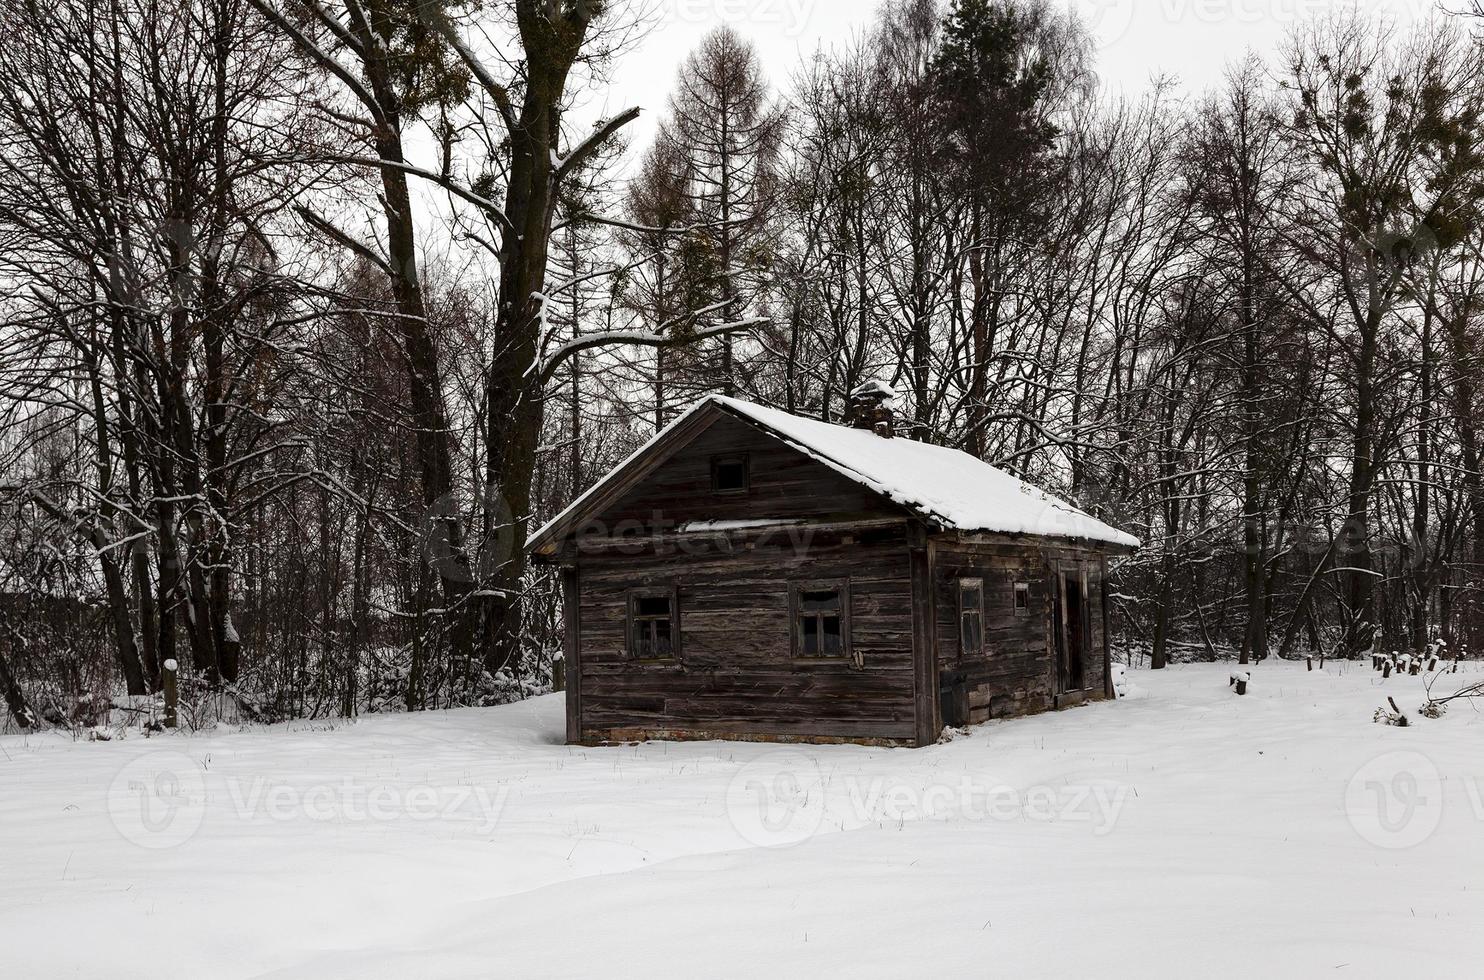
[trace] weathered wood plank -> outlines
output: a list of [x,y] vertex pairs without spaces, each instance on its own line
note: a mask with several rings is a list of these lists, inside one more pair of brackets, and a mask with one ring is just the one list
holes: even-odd
[[915,690],[915,734],[919,747],[935,743],[943,729],[940,714],[939,681],[934,607],[933,551],[922,526],[914,525],[909,536],[908,562],[911,572],[913,637],[912,642]]
[[581,580],[579,569],[575,566],[562,568],[564,631],[564,655],[566,679],[565,705],[566,711],[566,741],[571,744],[579,743],[582,739],[582,698],[583,676],[582,651]]
[[[662,731],[739,732],[748,729],[764,734],[855,739],[914,737],[915,683],[912,579],[906,556],[906,524],[899,522],[869,533],[837,528],[814,535],[804,548],[797,541],[742,533],[729,536],[753,545],[713,554],[664,553],[654,540],[628,551],[581,551],[584,741],[617,739],[615,732]],[[790,605],[791,581],[843,581],[849,584],[852,645],[863,663],[794,661]],[[675,584],[684,639],[675,662],[635,664],[626,655],[628,590],[638,585]]]
[[[673,529],[689,522],[803,518],[817,518],[822,515],[907,516],[905,511],[774,437],[738,419],[722,414],[690,439],[683,452],[677,452],[597,511],[591,523],[611,536],[625,528],[631,533]],[[711,458],[746,454],[749,460],[750,488],[745,494],[716,494],[711,492]]]

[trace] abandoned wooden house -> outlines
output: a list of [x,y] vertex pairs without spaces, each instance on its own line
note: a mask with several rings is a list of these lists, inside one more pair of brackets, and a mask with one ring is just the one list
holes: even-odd
[[922,746],[938,740],[942,729],[1110,697],[1107,612],[1108,557],[1136,549],[1138,540],[965,453],[894,436],[886,386],[874,386],[853,396],[850,426],[833,425],[718,395],[702,400],[530,538],[534,560],[560,565],[564,579],[567,739],[587,744],[662,738],[837,742]]

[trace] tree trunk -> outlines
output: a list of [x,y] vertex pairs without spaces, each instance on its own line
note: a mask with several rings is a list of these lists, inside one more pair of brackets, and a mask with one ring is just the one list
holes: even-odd
[[1375,614],[1373,564],[1369,536],[1369,506],[1374,477],[1374,433],[1377,394],[1374,380],[1379,314],[1374,314],[1363,328],[1355,381],[1356,412],[1351,475],[1346,517],[1340,540],[1340,559],[1347,570],[1343,577],[1348,617],[1345,645],[1345,657],[1354,657],[1373,644],[1375,637]]
[[[1445,319],[1453,379],[1453,411],[1461,448],[1462,480],[1465,491],[1467,512],[1471,522],[1472,560],[1471,578],[1477,580],[1484,567],[1484,477],[1481,473],[1481,448],[1479,444],[1477,424],[1478,400],[1477,361],[1472,352],[1468,330],[1469,310],[1465,307]],[[1475,650],[1483,644],[1477,598],[1472,598],[1466,607],[1467,637],[1454,637],[1455,645],[1464,640]]]
[[37,723],[36,716],[27,703],[11,672],[4,654],[0,652],[0,693],[11,715],[21,729],[35,727]]

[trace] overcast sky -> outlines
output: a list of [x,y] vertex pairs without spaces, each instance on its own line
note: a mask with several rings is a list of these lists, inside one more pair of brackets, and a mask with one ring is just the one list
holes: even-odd
[[[1145,88],[1151,75],[1164,72],[1178,77],[1187,91],[1200,91],[1218,82],[1224,66],[1250,48],[1263,52],[1273,52],[1294,23],[1357,3],[1369,11],[1390,16],[1402,30],[1437,9],[1433,0],[1107,0],[1061,0],[1081,13],[1097,37],[1099,74],[1111,85],[1133,94]],[[635,104],[645,107],[645,116],[632,132],[635,148],[643,145],[663,108],[678,64],[710,27],[728,22],[755,41],[774,85],[782,87],[801,57],[822,45],[840,44],[867,27],[874,19],[876,0],[656,0],[656,26],[619,63],[600,105],[583,109],[612,111]]]

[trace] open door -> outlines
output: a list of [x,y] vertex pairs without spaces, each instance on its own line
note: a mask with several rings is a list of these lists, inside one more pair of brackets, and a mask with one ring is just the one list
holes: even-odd
[[1087,687],[1088,638],[1089,633],[1086,571],[1079,565],[1068,565],[1058,569],[1054,578],[1053,630],[1055,637],[1056,665],[1056,691],[1058,695],[1084,691]]

